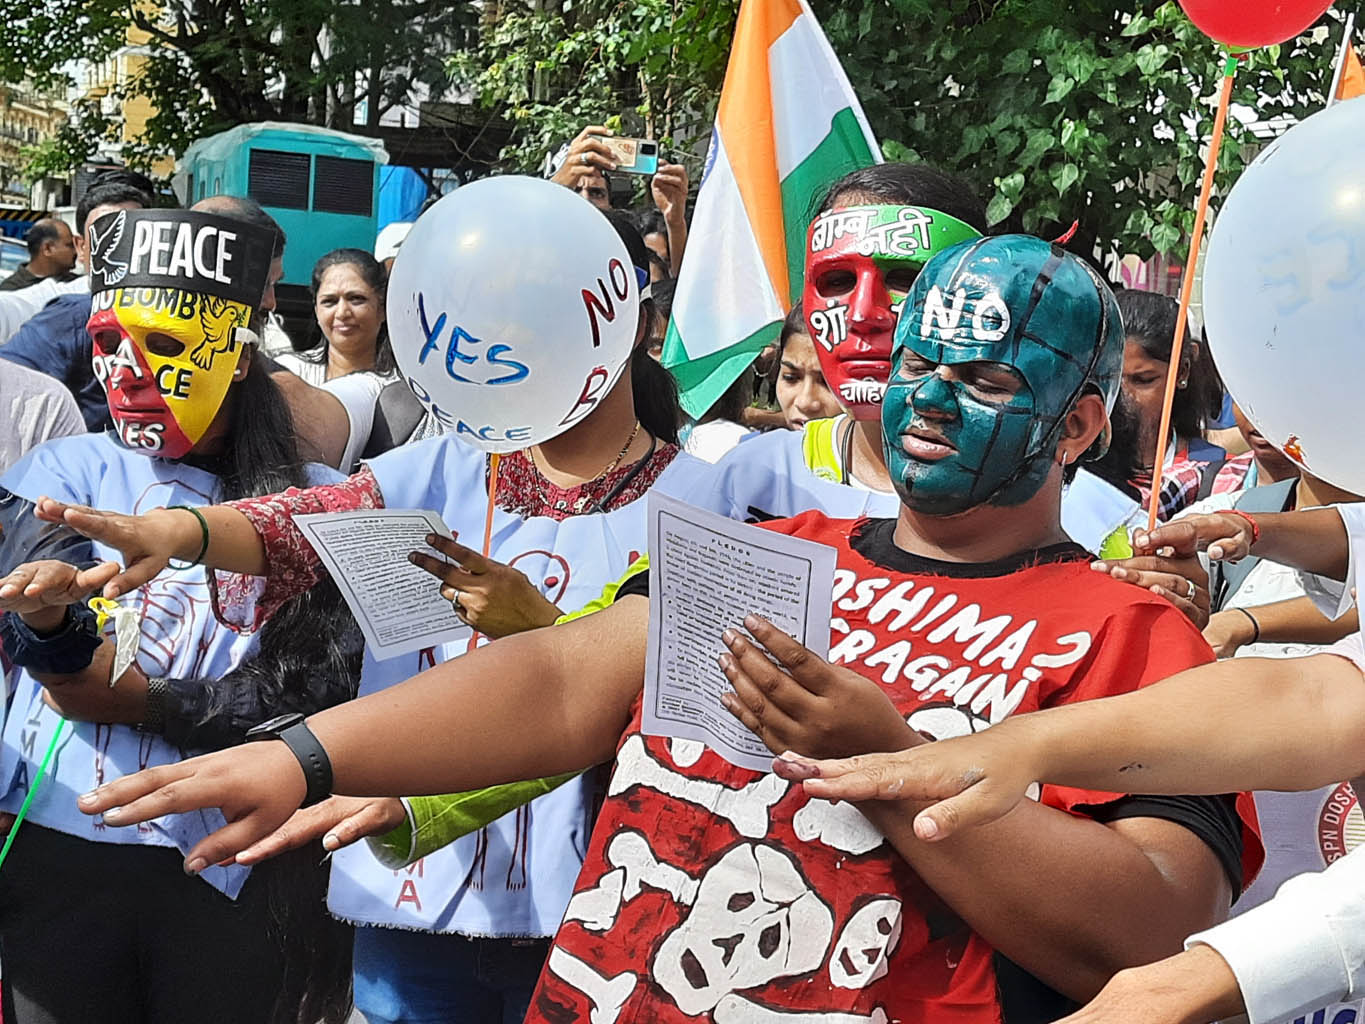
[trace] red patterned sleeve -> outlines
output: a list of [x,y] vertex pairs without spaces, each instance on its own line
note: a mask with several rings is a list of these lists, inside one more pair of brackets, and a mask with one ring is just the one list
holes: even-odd
[[226,627],[239,632],[254,632],[286,602],[310,589],[326,574],[316,554],[294,522],[294,516],[315,513],[383,508],[383,497],[377,480],[368,467],[338,483],[302,489],[291,488],[277,495],[236,500],[224,504],[244,514],[263,541],[270,575],[263,577],[215,571],[208,573],[210,594],[215,615]]

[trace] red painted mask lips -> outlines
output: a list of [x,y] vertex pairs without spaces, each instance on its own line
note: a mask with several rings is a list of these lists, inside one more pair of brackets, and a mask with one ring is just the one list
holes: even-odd
[[841,247],[809,256],[804,297],[807,322],[826,381],[855,419],[879,418],[882,393],[889,378],[895,317],[891,309],[893,300],[883,281],[882,272],[873,260]]
[[92,356],[93,373],[103,386],[115,429],[120,439],[127,447],[146,454],[170,458],[180,458],[191,450],[193,443],[183,432],[156,384],[155,377],[143,353],[122,328],[111,310],[103,310],[91,317],[88,328],[95,341]]

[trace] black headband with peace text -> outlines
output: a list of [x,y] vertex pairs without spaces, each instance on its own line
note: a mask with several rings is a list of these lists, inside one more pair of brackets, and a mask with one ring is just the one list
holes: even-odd
[[91,293],[115,289],[168,288],[207,294],[256,308],[263,297],[273,254],[275,231],[240,220],[215,214],[183,210],[121,210],[101,217],[89,226]]

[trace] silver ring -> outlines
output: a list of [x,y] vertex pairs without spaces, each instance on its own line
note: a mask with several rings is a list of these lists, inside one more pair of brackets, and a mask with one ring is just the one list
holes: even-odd
[[461,594],[457,589],[454,593],[450,600],[453,609],[456,615],[462,619],[465,617],[465,611],[461,603]]
[[586,152],[580,154],[580,163],[586,166],[589,162],[588,154]]
[[1188,588],[1186,599],[1192,602],[1195,598],[1197,593],[1197,587],[1193,580],[1187,578],[1186,581]]

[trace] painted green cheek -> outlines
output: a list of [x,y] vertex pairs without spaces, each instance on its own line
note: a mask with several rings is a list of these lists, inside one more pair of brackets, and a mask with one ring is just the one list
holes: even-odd
[[1031,399],[1025,394],[1004,407],[973,401],[962,388],[937,382],[952,391],[951,405],[956,414],[952,420],[935,420],[933,425],[958,449],[953,454],[932,462],[910,458],[901,447],[900,434],[914,421],[913,401],[920,411],[939,407],[942,397],[929,387],[922,387],[917,398],[912,385],[891,383],[883,402],[884,451],[890,476],[902,502],[914,510],[929,515],[954,515],[984,503],[1015,505],[1033,496],[1046,478],[1047,460],[1034,460],[1025,467],[1033,411]]

